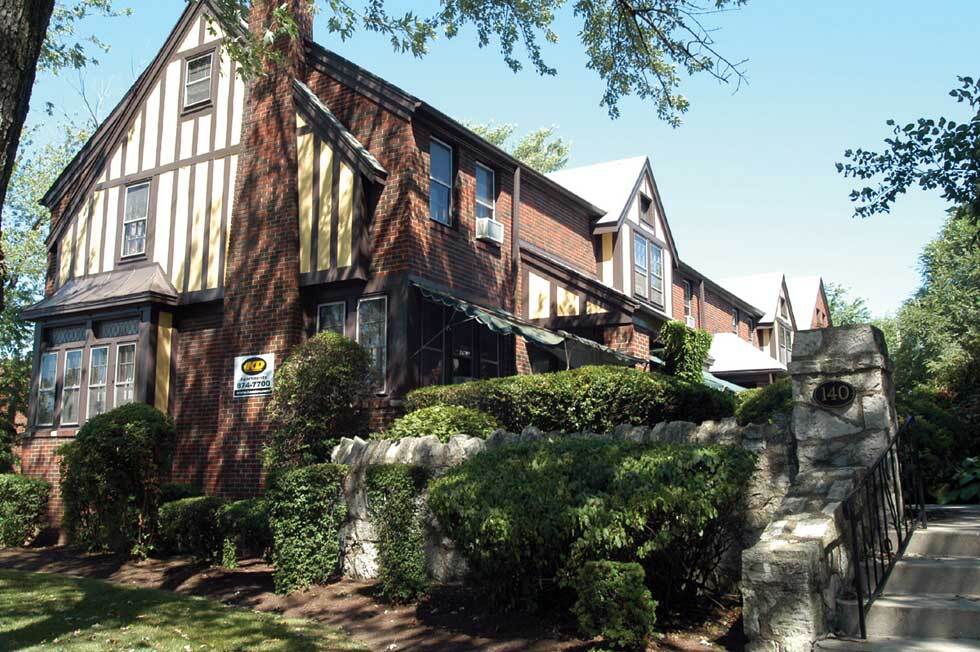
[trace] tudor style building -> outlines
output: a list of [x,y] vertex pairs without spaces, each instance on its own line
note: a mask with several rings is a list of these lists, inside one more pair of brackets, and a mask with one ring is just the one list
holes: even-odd
[[[304,37],[281,45],[285,63],[246,85],[222,47],[223,35],[207,19],[211,0],[190,3],[154,60],[44,197],[53,214],[45,298],[24,314],[36,323],[32,400],[23,452],[24,472],[57,480],[56,448],[89,418],[129,401],[144,401],[173,416],[178,432],[172,478],[222,495],[251,495],[261,488],[260,449],[269,429],[268,396],[235,396],[236,357],[265,355],[278,365],[296,344],[322,330],[334,330],[360,342],[371,353],[379,378],[372,413],[377,426],[398,412],[404,393],[418,386],[603,363],[654,366],[657,334],[664,321],[674,318],[751,343],[768,315],[728,287],[715,283],[680,260],[650,164],[645,157],[542,176],[428,104],[311,41],[311,17],[300,21]],[[249,28],[263,34],[274,3],[256,1]],[[291,0],[298,13],[308,4]]]

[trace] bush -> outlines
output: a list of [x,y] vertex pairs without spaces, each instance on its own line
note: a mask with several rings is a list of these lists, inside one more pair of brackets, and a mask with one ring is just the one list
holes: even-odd
[[202,491],[193,485],[184,483],[165,483],[161,485],[160,494],[160,503],[162,504],[186,498],[189,498],[203,495]]
[[711,334],[706,331],[688,328],[682,321],[671,320],[666,322],[663,326],[660,334],[664,344],[663,352],[666,372],[694,383],[702,382],[705,363],[708,357],[712,340]]
[[394,439],[432,435],[437,436],[441,442],[448,442],[453,435],[464,434],[484,438],[503,426],[492,416],[472,408],[450,405],[434,405],[408,413],[394,421],[385,432],[374,434],[373,438]]
[[919,456],[921,471],[928,500],[938,500],[946,487],[953,482],[959,464],[966,458],[980,454],[980,443],[971,432],[971,428],[959,418],[958,413],[949,399],[941,393],[922,386],[905,394],[897,401],[897,410],[902,419],[911,416],[915,417],[909,436]]
[[572,610],[583,635],[591,637],[600,636],[615,649],[634,650],[646,650],[646,640],[652,632],[656,619],[656,604],[645,584],[645,572],[639,564],[607,561],[586,562],[573,577],[570,583],[576,594],[577,598]]
[[5,473],[13,473],[18,460],[14,450],[14,446],[17,441],[18,435],[15,425],[8,419],[4,417],[0,417],[0,474]]
[[336,333],[323,332],[296,347],[277,371],[270,410],[277,426],[271,436],[267,449],[266,466],[271,469],[292,467],[329,460],[331,450],[341,437],[365,434],[366,423],[362,402],[369,395],[373,373],[369,355],[360,345]]
[[223,538],[222,547],[222,565],[231,568],[236,566],[239,559],[256,556],[266,557],[272,547],[272,536],[269,520],[269,502],[262,498],[253,498],[226,503],[218,511],[218,523]]
[[515,376],[444,386],[432,386],[413,391],[406,397],[406,408],[411,411],[437,405],[453,405],[472,408],[492,415],[510,431],[519,431],[530,424],[546,431],[575,432],[609,432],[618,424],[649,425],[662,421],[675,420],[701,421],[732,416],[735,408],[731,396],[698,383],[688,382],[676,377],[615,366],[590,366],[572,370],[547,374]]
[[372,465],[367,469],[366,480],[369,512],[378,537],[379,586],[381,595],[395,602],[409,602],[422,596],[428,589],[425,553],[425,525],[423,521],[423,505],[419,499],[428,478],[427,469],[405,465]]
[[793,405],[792,385],[790,379],[784,378],[764,387],[747,390],[736,395],[735,402],[735,415],[740,426],[752,423],[770,423],[777,414],[791,413]]
[[163,553],[190,555],[202,561],[213,562],[218,558],[222,540],[221,531],[218,521],[218,514],[225,502],[220,498],[208,496],[197,496],[164,503],[159,509],[159,548]]
[[81,427],[73,441],[60,447],[58,453],[62,456],[61,471],[61,492],[64,503],[63,527],[69,541],[85,546],[90,550],[111,550],[145,557],[156,533],[162,479],[169,470],[174,430],[169,418],[146,404],[134,403],[119,407],[91,419]]
[[944,504],[973,504],[980,503],[980,458],[972,457],[966,459],[957,467],[951,483],[943,487],[939,492],[940,502]]
[[441,526],[468,560],[474,584],[491,605],[504,608],[529,607],[564,599],[553,590],[557,579],[568,567],[603,559],[639,563],[645,570],[654,597],[668,608],[677,600],[690,598],[713,579],[724,551],[740,537],[746,486],[754,468],[754,455],[740,448],[673,444],[642,444],[590,438],[570,438],[527,443],[489,450],[469,459],[429,483],[429,504]]
[[346,466],[330,464],[317,464],[289,470],[278,475],[268,494],[270,523],[273,541],[273,556],[275,590],[280,594],[325,581],[337,572],[340,554],[339,531],[348,513],[342,490],[342,483],[347,471]]
[[0,546],[25,546],[31,543],[47,524],[47,511],[51,485],[43,480],[16,474],[0,474]]

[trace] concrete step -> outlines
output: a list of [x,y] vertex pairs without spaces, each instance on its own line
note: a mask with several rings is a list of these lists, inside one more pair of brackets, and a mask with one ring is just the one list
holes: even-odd
[[886,583],[885,590],[890,594],[947,594],[963,596],[980,596],[980,559],[964,558],[904,558],[896,563]]
[[980,526],[974,526],[959,524],[951,524],[935,525],[931,524],[927,530],[917,530],[913,533],[905,552],[907,557],[935,557],[939,558],[960,557],[980,558]]
[[[944,594],[896,595],[889,593],[881,596],[874,602],[866,618],[868,638],[929,638],[980,639],[980,599]],[[849,636],[859,636],[859,628],[857,607],[855,600],[837,600],[838,620],[842,631]]]
[[976,641],[961,639],[915,639],[882,638],[872,640],[850,639],[825,639],[814,643],[814,650],[830,652],[890,652],[894,651],[911,652],[980,652],[980,640]]

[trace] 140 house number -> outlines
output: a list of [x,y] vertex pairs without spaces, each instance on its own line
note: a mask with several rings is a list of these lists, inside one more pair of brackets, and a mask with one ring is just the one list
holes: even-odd
[[813,394],[813,399],[817,404],[828,407],[843,407],[852,403],[856,395],[856,390],[852,385],[846,382],[837,380],[831,380],[818,385]]

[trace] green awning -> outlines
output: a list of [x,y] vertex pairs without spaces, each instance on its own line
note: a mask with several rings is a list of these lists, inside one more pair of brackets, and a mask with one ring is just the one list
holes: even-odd
[[[417,280],[412,282],[424,297],[431,301],[451,308],[471,318],[493,331],[502,335],[519,335],[539,346],[554,349],[560,346],[564,348],[564,354],[569,367],[582,366],[582,364],[623,364],[630,365],[647,362],[593,341],[562,330],[555,332],[526,323],[505,310],[477,305],[427,285]],[[578,364],[572,364],[573,357]]]
[[745,388],[730,382],[721,379],[704,370],[703,375],[703,382],[710,387],[723,391],[730,391],[734,393],[739,393],[747,390]]

